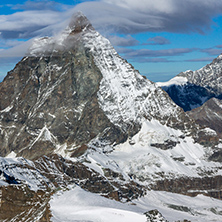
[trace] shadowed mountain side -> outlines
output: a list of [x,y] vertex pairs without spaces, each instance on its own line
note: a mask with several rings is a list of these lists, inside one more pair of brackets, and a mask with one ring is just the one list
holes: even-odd
[[[189,111],[202,105],[208,100],[213,97],[217,97],[216,96],[215,94],[210,92],[206,89],[204,87],[187,82],[186,84],[182,85],[171,85],[168,87],[166,86],[162,87],[169,95],[173,101],[185,111]],[[222,95],[218,96],[220,98]]]
[[174,102],[178,105],[184,109],[184,111],[189,111],[195,108],[199,107],[205,103],[205,102],[214,97],[218,99],[222,99],[222,55],[217,56],[211,63],[198,70],[194,71],[189,70],[185,72],[182,72],[167,82],[161,83],[156,83],[166,91]]

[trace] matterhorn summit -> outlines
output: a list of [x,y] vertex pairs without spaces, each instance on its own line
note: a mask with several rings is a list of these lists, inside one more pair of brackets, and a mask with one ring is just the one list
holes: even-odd
[[[202,222],[205,214],[211,218],[218,218],[219,213],[212,216],[212,208],[219,212],[220,200],[215,200],[212,206],[207,205],[209,197],[220,199],[221,185],[216,181],[221,181],[221,163],[213,158],[221,148],[221,141],[213,129],[199,125],[177,105],[173,102],[166,92],[143,76],[130,64],[119,55],[107,39],[97,32],[82,12],[74,14],[68,26],[60,33],[52,37],[35,38],[25,57],[9,72],[0,86],[0,156],[0,190],[3,199],[0,211],[1,219],[12,221],[51,221],[89,221],[111,221],[109,214],[122,221],[174,221],[199,218]],[[20,208],[13,204],[14,199],[25,208]],[[196,208],[202,197],[204,204]],[[10,214],[6,209],[15,209]],[[8,191],[11,197],[6,199]]]

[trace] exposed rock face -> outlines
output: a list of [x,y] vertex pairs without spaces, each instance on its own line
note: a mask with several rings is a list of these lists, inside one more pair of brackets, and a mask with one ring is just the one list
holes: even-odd
[[[172,180],[163,180],[157,181],[155,185],[152,186],[152,189],[157,190],[161,190],[178,193],[185,194],[183,195],[195,196],[199,194],[203,194],[214,198],[221,199],[222,199],[222,177],[220,176],[215,176],[217,177],[213,177],[193,178],[180,178]],[[183,185],[186,184],[185,186]]]
[[0,221],[34,221],[49,222],[51,216],[48,203],[50,199],[50,195],[43,191],[37,191],[37,192],[30,190],[27,186],[21,185],[20,186],[16,185],[12,185],[8,186],[0,186]]
[[145,213],[145,214],[147,218],[147,222],[168,222],[159,211],[155,209],[156,210],[152,210],[150,211]]
[[219,162],[221,162],[222,164],[222,150],[220,149],[219,151],[215,151],[209,158],[210,161]]
[[[16,65],[15,69],[8,74],[0,86],[1,132],[1,155],[3,156],[12,151],[30,159],[36,158],[42,155],[46,155],[53,152],[57,145],[67,144],[67,147],[72,150],[76,146],[87,143],[93,138],[106,129],[106,133],[112,133],[112,137],[109,142],[120,142],[126,139],[126,135],[117,127],[112,124],[98,105],[97,98],[97,94],[102,76],[100,71],[95,64],[93,57],[89,51],[84,48],[82,41],[78,39],[79,35],[74,33],[72,29],[65,39],[61,49],[59,44],[55,45],[52,50],[47,43],[48,51],[39,51],[39,46],[33,46],[30,53],[32,55],[24,58],[21,62]],[[81,29],[91,29],[91,26],[84,19],[85,25]],[[73,28],[77,28],[80,33],[80,26],[73,23]],[[41,39],[38,43],[42,41],[45,43],[45,39]]]

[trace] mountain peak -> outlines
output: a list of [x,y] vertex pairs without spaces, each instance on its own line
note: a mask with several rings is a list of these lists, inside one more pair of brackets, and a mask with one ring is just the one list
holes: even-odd
[[[76,42],[78,37],[80,36],[75,34],[79,34],[82,32],[86,32],[94,30],[91,23],[90,22],[85,15],[81,12],[76,12],[78,13],[74,13],[72,17],[68,26],[60,33],[52,37],[45,37],[37,38],[33,40],[32,44],[27,53],[28,56],[46,56],[50,55],[54,52],[69,50]],[[76,35],[75,39],[73,39],[74,34],[75,35]]]
[[86,29],[91,28],[92,28],[92,25],[88,19],[83,13],[79,11],[80,12],[78,12],[74,14],[73,15],[69,24],[69,27],[72,31],[72,33],[78,33]]

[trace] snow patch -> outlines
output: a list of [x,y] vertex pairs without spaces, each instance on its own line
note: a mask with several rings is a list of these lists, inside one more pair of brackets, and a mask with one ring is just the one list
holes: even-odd
[[142,145],[140,146],[145,146],[149,145],[153,143],[163,143],[168,139],[170,135],[169,132],[162,127],[162,129],[160,128],[159,123],[159,122],[153,119],[152,120],[148,122],[148,121],[143,122],[142,127],[138,134],[134,136],[131,142],[138,144]]
[[53,143],[55,143],[56,139],[56,137],[51,133],[47,127],[48,126],[44,126],[40,131],[37,137],[32,143],[29,148],[30,150],[33,147],[36,142],[41,141],[49,141]]
[[158,118],[169,117],[173,115],[177,117],[180,109],[170,100],[163,90],[147,79],[143,78],[132,66],[119,56],[108,40],[103,37],[97,32],[92,31],[84,34],[83,36],[85,47],[89,49],[93,55],[95,63],[100,70],[103,76],[100,84],[100,88],[97,94],[99,104],[102,109],[111,122],[120,127],[124,132],[130,130],[132,123],[141,125],[144,120],[154,117]]
[[6,157],[7,158],[15,158],[17,154],[13,151],[9,153]]
[[156,86],[163,87],[170,87],[172,85],[185,85],[188,81],[189,80],[185,77],[179,76],[177,76],[175,77],[170,80],[166,82],[159,82],[155,83],[158,85]]
[[5,109],[0,111],[0,113],[7,112],[9,112],[13,107],[13,105],[11,105],[5,108]]
[[205,128],[200,131],[202,131],[206,133],[208,135],[213,136],[217,136],[217,135],[216,131],[210,128]]
[[66,143],[62,145],[57,145],[55,151],[54,149],[54,153],[55,153],[64,157],[67,157],[67,143]]
[[[26,184],[33,190],[45,189],[45,183],[49,183],[48,179],[45,178],[40,172],[31,167],[33,166],[33,162],[26,159],[20,157],[18,158],[6,158],[0,157],[0,170],[6,174],[6,175],[10,176],[15,179],[18,183],[23,182],[21,183]],[[2,176],[1,175],[0,181],[0,185],[7,185],[9,184],[4,181],[6,177]],[[28,167],[23,167],[25,166],[30,166]]]
[[85,191],[78,187],[75,187],[68,191],[54,194],[50,203],[52,214],[52,222],[58,222],[62,221],[65,222],[76,221],[107,222],[146,222],[147,218],[143,213],[156,209],[164,216],[166,220],[170,222],[187,220],[199,222],[208,221],[221,221],[221,216],[222,206],[220,200],[215,199],[201,195],[194,197],[190,197],[183,195],[160,191],[147,191],[147,194],[143,197],[132,201],[132,203],[122,203],[102,197],[96,194]]
[[75,221],[85,221],[100,222],[98,221],[107,222],[127,222],[146,222],[146,216],[140,213],[134,211],[127,205],[122,204],[119,202],[102,197],[98,195],[87,192],[78,187],[76,188],[58,195],[54,195],[52,200],[50,202],[52,214],[53,216],[51,221],[56,222],[64,221],[62,222]]

